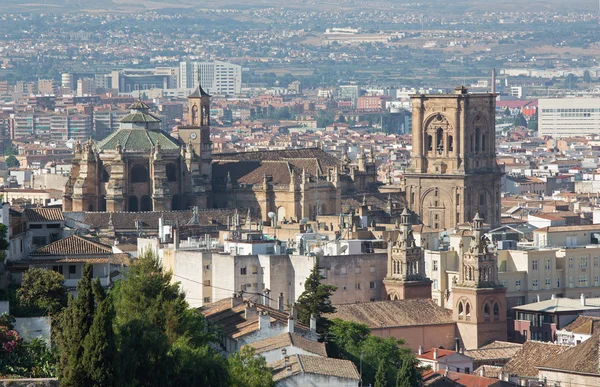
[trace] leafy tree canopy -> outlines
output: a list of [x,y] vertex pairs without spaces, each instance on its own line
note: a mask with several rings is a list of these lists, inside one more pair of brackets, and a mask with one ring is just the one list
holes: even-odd
[[23,278],[21,286],[17,292],[20,303],[25,306],[32,307],[45,312],[51,315],[55,315],[61,311],[67,304],[67,294],[64,285],[64,279],[63,275],[52,270],[48,270],[41,268],[30,268],[23,274]]

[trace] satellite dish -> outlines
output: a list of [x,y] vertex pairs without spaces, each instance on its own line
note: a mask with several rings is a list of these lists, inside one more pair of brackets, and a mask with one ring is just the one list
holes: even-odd
[[267,214],[270,219],[276,218],[274,217],[276,216],[275,212],[270,212]]
[[338,252],[339,255],[340,253],[340,255],[344,253],[348,249],[348,245],[344,245],[343,247],[342,245]]
[[322,248],[317,248],[313,250],[314,255],[320,258],[321,257],[324,255],[324,252]]
[[300,223],[303,224],[307,224],[309,222],[309,218],[307,217],[305,217],[301,219]]

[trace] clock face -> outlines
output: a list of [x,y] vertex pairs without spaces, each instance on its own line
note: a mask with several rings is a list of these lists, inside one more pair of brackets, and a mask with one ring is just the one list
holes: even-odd
[[190,138],[193,140],[195,140],[197,137],[197,133],[193,132],[190,134]]

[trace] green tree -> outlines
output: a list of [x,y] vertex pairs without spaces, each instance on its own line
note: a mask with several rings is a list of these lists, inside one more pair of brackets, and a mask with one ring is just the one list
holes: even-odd
[[534,118],[533,118],[529,120],[527,124],[527,128],[532,131],[538,131],[538,121]]
[[81,360],[89,381],[92,385],[101,387],[114,385],[116,347],[115,343],[113,327],[114,312],[111,298],[109,297],[100,302],[96,311],[92,325],[88,334],[85,339],[83,357]]
[[69,298],[67,308],[62,312],[58,324],[58,331],[56,337],[56,341],[59,354],[58,363],[58,375],[61,386],[80,386],[90,384],[81,360],[84,353],[84,343],[94,319],[95,303],[92,281],[92,266],[88,264],[84,267],[83,274],[77,285],[77,299]]
[[344,123],[346,122],[346,119],[343,114],[340,114],[338,118],[337,122]]
[[230,378],[230,386],[235,387],[269,387],[275,385],[273,381],[271,371],[267,366],[264,357],[260,356],[255,356],[255,352],[254,348],[246,346],[240,351],[235,353],[227,359]]
[[413,359],[405,358],[401,366],[398,370],[396,378],[396,387],[409,387],[418,386],[421,380],[421,374],[419,371],[415,361]]
[[[337,319],[333,319],[328,329],[326,336],[328,340],[327,345],[328,353],[334,357],[350,360],[358,367],[362,366],[362,378],[365,385],[376,383],[376,376],[382,363],[384,364],[386,381],[393,384],[399,370],[406,361],[414,365],[416,360],[410,349],[404,346],[404,342],[390,337],[385,339],[371,335],[367,325]],[[421,379],[417,379],[417,385]]]
[[382,359],[379,361],[379,365],[375,376],[375,380],[374,387],[387,387],[388,383],[386,375],[386,370],[385,361],[386,360]]
[[564,86],[568,89],[572,89],[577,87],[577,83],[578,77],[571,73],[569,73],[565,79]]
[[519,113],[514,117],[513,124],[516,127],[527,127],[527,122],[522,113]]
[[6,225],[2,224],[0,224],[0,263],[4,263],[6,259],[6,250],[8,250],[10,244],[7,237],[8,233],[8,229]]
[[20,161],[13,155],[9,155],[5,160],[6,164],[8,168],[16,168],[20,167]]
[[335,312],[335,308],[331,303],[330,297],[338,289],[334,285],[321,284],[322,277],[319,272],[319,259],[317,259],[311,273],[305,282],[305,290],[300,296],[297,303],[298,319],[301,323],[310,324],[311,315],[314,315],[317,319],[317,332],[323,333],[328,325],[328,320],[322,315]]
[[55,271],[41,268],[29,268],[23,275],[21,286],[17,292],[20,304],[45,312],[51,315],[55,315],[61,311],[67,304],[67,293],[64,285],[64,279],[63,275]]

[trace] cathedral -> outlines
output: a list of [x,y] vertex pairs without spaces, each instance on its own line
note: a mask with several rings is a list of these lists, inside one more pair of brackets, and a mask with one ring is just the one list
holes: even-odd
[[373,190],[377,185],[377,171],[372,151],[368,153],[361,149],[356,161],[351,161],[345,153],[341,160],[319,148],[212,154],[210,135],[210,96],[199,86],[188,98],[189,124],[178,128],[179,140],[160,130],[160,120],[149,112],[149,107],[140,100],[131,105],[131,113],[121,120],[119,129],[97,144],[90,141],[76,144],[71,174],[65,188],[63,211],[106,211],[110,212],[167,211],[186,210],[193,207],[201,209],[220,208],[232,208],[249,209],[253,218],[268,221],[270,212],[276,213],[279,221],[299,221],[305,218],[313,220],[320,215],[335,215],[341,212],[343,197]]
[[149,112],[149,107],[140,100],[130,106],[131,112],[121,120],[119,129],[97,144],[90,140],[84,144],[76,143],[71,174],[65,188],[63,203],[63,211],[100,211],[117,212],[158,211],[181,210],[191,207],[207,208],[211,206],[212,194],[211,151],[209,121],[210,104],[208,95],[199,87],[188,97],[192,115],[191,124],[197,136],[202,142],[198,152],[190,141],[184,146],[160,129],[160,120]]

